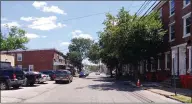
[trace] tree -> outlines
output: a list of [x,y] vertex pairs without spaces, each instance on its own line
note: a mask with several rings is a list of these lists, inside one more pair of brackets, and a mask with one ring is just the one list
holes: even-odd
[[100,54],[102,61],[106,63],[108,67],[109,66],[114,67],[115,64],[119,77],[121,75],[122,67],[123,64],[131,64],[133,65],[136,72],[137,72],[137,66],[140,61],[148,59],[151,57],[156,57],[157,54],[163,41],[163,37],[166,32],[166,31],[162,29],[162,24],[160,20],[157,12],[154,12],[141,18],[141,17],[137,16],[133,16],[128,13],[123,7],[116,16],[114,16],[110,14],[106,14],[106,19],[103,24],[105,25],[105,28],[100,33],[99,31],[101,52]]
[[87,58],[88,54],[88,52],[90,48],[93,43],[93,41],[89,39],[81,38],[73,38],[71,41],[71,43],[68,48],[69,48],[69,58],[72,63],[76,66],[78,66],[79,70],[80,71],[81,71],[82,65],[82,60],[86,58]]
[[100,48],[98,43],[93,43],[95,44],[92,44],[88,52],[88,56],[89,60],[90,61],[96,64],[98,64],[100,59]]
[[12,27],[8,30],[10,30],[7,34],[3,35],[1,32],[0,37],[1,44],[0,45],[1,45],[0,49],[1,51],[5,51],[6,49],[6,51],[20,49],[26,49],[28,48],[24,45],[26,44],[30,41],[29,40],[26,36],[25,37],[26,31],[23,30],[16,27]]

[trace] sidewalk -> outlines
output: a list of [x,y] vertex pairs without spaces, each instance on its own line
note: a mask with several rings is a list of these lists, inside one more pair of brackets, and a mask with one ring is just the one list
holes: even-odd
[[[160,84],[159,87],[157,83],[150,82],[148,83],[142,83],[140,88],[144,90],[147,90],[157,94],[159,94],[166,97],[176,100],[181,101],[181,102],[183,101],[173,98],[174,94],[175,96],[175,92],[174,88],[170,88],[160,87]],[[176,92],[178,95],[185,96],[188,98],[191,97],[192,91],[192,90],[179,88],[176,88]],[[136,87],[136,83],[131,82],[130,85],[131,83],[131,85]]]

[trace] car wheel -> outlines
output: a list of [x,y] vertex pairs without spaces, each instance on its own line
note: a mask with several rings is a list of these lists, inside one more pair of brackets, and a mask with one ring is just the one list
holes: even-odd
[[69,78],[68,83],[71,83],[71,80]]
[[28,81],[26,80],[24,80],[23,86],[27,86],[28,85]]
[[21,85],[19,85],[11,86],[15,89],[18,89],[20,86]]
[[0,84],[1,90],[9,90],[10,88],[6,82],[1,82]]
[[60,83],[58,82],[60,81],[55,81],[56,84]]
[[30,86],[33,86],[34,84],[35,83],[30,83]]

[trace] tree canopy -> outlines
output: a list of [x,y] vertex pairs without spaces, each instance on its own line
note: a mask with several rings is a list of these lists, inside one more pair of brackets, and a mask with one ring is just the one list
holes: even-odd
[[6,51],[20,49],[27,49],[27,47],[25,46],[29,41],[29,40],[25,35],[26,33],[27,32],[14,26],[10,28],[9,29],[8,27],[9,31],[8,33],[0,33],[0,46],[1,44],[0,49],[2,51]]
[[159,18],[158,12],[153,12],[141,18],[141,17],[134,15],[130,15],[129,12],[122,8],[117,15],[118,16],[113,16],[112,14],[108,13],[106,15],[106,19],[103,23],[105,27],[104,27],[103,31],[99,32],[99,39],[101,50],[100,48],[100,56],[103,62],[107,64],[107,66],[112,67],[118,67],[119,65],[126,64],[130,64],[137,65],[140,61],[145,60],[151,57],[156,57],[159,51],[159,47],[160,47],[163,41],[163,37],[166,32],[166,31],[162,29],[162,24]]
[[71,43],[68,48],[69,50],[69,54],[68,52],[69,59],[73,65],[77,67],[81,70],[82,66],[82,60],[88,57],[88,52],[90,48],[93,43],[93,41],[89,39],[81,38],[73,38],[71,41]]

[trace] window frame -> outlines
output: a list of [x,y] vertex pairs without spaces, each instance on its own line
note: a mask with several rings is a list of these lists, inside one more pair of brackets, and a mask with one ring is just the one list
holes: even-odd
[[[175,13],[175,1],[174,0],[170,0],[169,3],[169,17],[172,17]],[[174,13],[171,14],[171,9],[174,8]],[[174,7],[172,7],[171,3],[173,2],[174,3]]]
[[[174,39],[171,39],[171,34],[172,32],[171,32],[172,29],[171,29],[172,26],[175,25],[175,21],[169,24],[169,42],[171,42],[175,40],[175,38]],[[175,27],[174,28],[175,28]],[[175,30],[175,29],[174,29]],[[175,32],[175,31],[174,32]]]
[[183,0],[183,10],[185,8],[191,4],[191,0],[189,0],[189,2],[190,3],[186,4],[186,0]]
[[[34,65],[30,64],[32,65],[29,65],[29,71],[34,71]],[[32,66],[32,70],[30,70],[30,66]]]
[[[183,38],[185,38],[191,35],[191,30],[190,33],[186,34],[186,20],[187,18],[191,18],[191,12],[188,13],[182,17],[183,19]],[[190,25],[191,25],[191,24],[190,23]]]
[[171,54],[169,50],[168,52],[165,52],[165,70],[170,70],[170,68],[168,68],[168,63],[167,65],[168,59],[168,54]]
[[[17,53],[17,61],[21,61],[22,61],[22,53]],[[18,56],[19,57],[20,55],[21,59],[21,60],[19,60]]]

